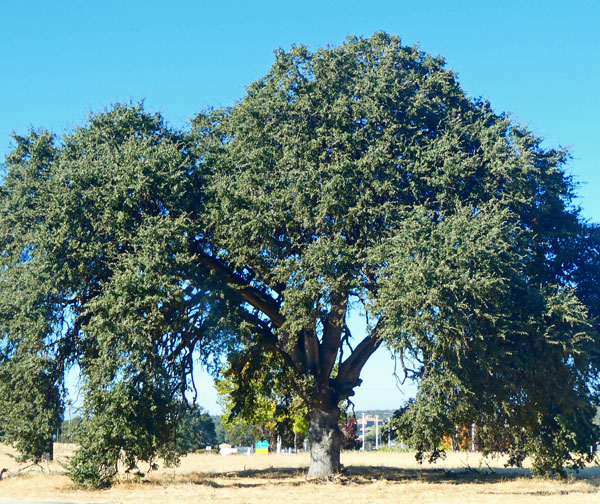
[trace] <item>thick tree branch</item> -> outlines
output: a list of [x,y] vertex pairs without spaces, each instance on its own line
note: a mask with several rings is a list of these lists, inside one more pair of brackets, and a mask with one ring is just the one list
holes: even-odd
[[226,282],[237,290],[245,301],[255,308],[259,310],[269,318],[275,327],[281,327],[285,320],[279,309],[279,304],[273,298],[252,286],[239,275],[233,271],[216,259],[201,252],[198,256],[198,263],[207,268],[213,273],[220,275]]
[[280,341],[279,345],[291,358],[296,364],[296,368],[301,365],[305,361],[304,356],[304,350],[302,342],[303,338],[302,335],[293,341],[284,334]]
[[[208,269],[214,274],[221,276],[226,282],[239,292],[245,301],[268,317],[275,328],[281,327],[285,321],[285,317],[281,313],[278,302],[267,294],[249,284],[245,279],[218,260],[200,251],[197,257],[200,264]],[[269,329],[269,338],[273,343],[282,357],[288,364],[296,368],[304,363],[308,369],[315,370],[319,367],[319,350],[316,336],[304,333],[300,335],[298,342],[290,348],[286,346],[289,342],[284,341],[283,348],[275,336]],[[256,324],[257,330],[265,337],[266,326]]]
[[301,338],[302,338],[305,361],[307,369],[311,371],[315,376],[319,376],[320,360],[319,342],[315,333],[313,332],[302,331]]
[[280,343],[275,335],[267,324],[256,316],[251,314],[247,313],[247,320],[253,322],[257,334],[263,338],[263,343],[268,346],[273,347],[291,369],[297,369],[299,363],[295,361],[293,357],[283,348],[281,347]]
[[336,360],[341,341],[341,336],[345,326],[345,318],[347,306],[347,297],[341,294],[337,294],[333,296],[331,309],[326,321],[323,334],[322,342],[319,349],[321,369],[321,381],[326,382],[329,378]]
[[371,334],[364,338],[348,358],[340,366],[338,374],[333,381],[333,387],[343,398],[353,395],[353,389],[361,383],[359,377],[362,369],[369,358],[377,349],[383,341],[376,337],[376,328]]

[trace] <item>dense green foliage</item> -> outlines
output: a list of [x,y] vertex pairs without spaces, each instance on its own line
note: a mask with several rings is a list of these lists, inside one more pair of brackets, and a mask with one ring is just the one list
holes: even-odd
[[62,420],[56,441],[60,443],[73,443],[73,444],[78,442],[78,433],[80,429],[82,421],[82,417],[75,416],[74,418]]
[[[260,359],[260,365],[248,365],[248,356],[238,353],[229,356],[230,363],[223,371],[220,377],[215,383],[223,413],[223,420],[226,431],[226,440],[233,445],[250,445],[259,440],[268,440],[274,443],[279,437],[286,446],[291,446],[298,434],[306,435],[308,429],[306,404],[295,394],[292,384],[279,380],[280,376],[289,376],[289,373],[282,373],[283,362],[278,362],[268,355],[257,355],[253,358]],[[240,358],[246,363],[243,367],[236,363]]]
[[[410,410],[416,447],[435,455],[443,434],[461,423],[477,422],[487,430],[485,450],[511,450],[516,464],[525,453],[536,453],[535,467],[542,472],[560,469],[564,463],[580,464],[599,434],[589,421],[597,391],[598,229],[581,221],[571,203],[574,186],[562,168],[568,157],[564,151],[542,149],[539,139],[501,115],[496,115],[487,103],[469,100],[440,60],[399,45],[399,40],[379,34],[368,40],[352,39],[342,47],[309,52],[304,46],[280,53],[268,76],[250,85],[247,97],[236,106],[199,116],[194,124],[214,180],[209,225],[222,260],[244,272],[254,284],[264,285],[276,305],[259,308],[276,328],[266,335],[286,361],[282,376],[294,369],[296,390],[315,408],[326,408],[353,393],[362,364],[382,340],[402,358],[408,376],[420,381],[420,394]],[[350,303],[360,299],[372,321],[366,338],[352,350],[345,315]],[[269,347],[262,337],[247,342],[240,369],[263,369],[251,357]]]
[[[504,225],[493,213],[470,219],[466,214],[458,212],[433,227],[426,213],[406,222],[402,233],[393,241],[393,249],[385,252],[392,275],[382,282],[381,301],[385,304],[392,328],[389,342],[410,364],[405,371],[418,377],[420,385],[416,399],[401,416],[401,432],[420,453],[428,452],[435,458],[443,436],[453,432],[455,426],[478,424],[479,449],[485,452],[509,451],[513,463],[520,464],[527,454],[534,454],[533,467],[540,472],[561,472],[566,461],[578,467],[589,455],[580,444],[579,454],[573,454],[580,442],[592,446],[597,438],[597,430],[593,423],[595,394],[589,392],[597,377],[589,372],[597,363],[597,340],[585,307],[577,298],[574,290],[553,282],[531,282],[527,266],[534,247],[527,234]],[[466,234],[467,220],[475,221],[477,226],[470,225]],[[461,251],[456,246],[457,236],[461,236]],[[401,340],[394,337],[398,331],[406,335]]]
[[[130,469],[161,456],[173,464],[182,452],[176,436],[185,415],[184,400],[194,397],[193,366],[199,360],[217,369],[225,357],[233,414],[254,415],[257,401],[272,394],[282,412],[299,398],[308,412],[313,457],[309,476],[321,476],[339,468],[339,404],[353,395],[366,360],[384,343],[401,359],[408,377],[419,382],[419,392],[402,417],[402,429],[420,453],[436,457],[443,436],[459,425],[476,422],[484,451],[509,451],[515,464],[531,453],[540,473],[583,464],[599,434],[592,405],[597,400],[600,230],[582,220],[572,204],[574,185],[565,172],[567,152],[543,148],[540,139],[491,109],[489,104],[468,98],[444,63],[383,33],[367,39],[351,38],[339,47],[311,51],[302,46],[279,52],[269,74],[249,86],[246,98],[229,108],[202,112],[194,119],[191,133],[170,130],[159,116],[146,113],[141,106],[117,105],[60,140],[43,131],[16,138],[0,191],[0,419],[5,434],[29,459],[40,456],[61,416],[64,373],[76,363],[81,371],[84,405],[81,448],[72,463],[75,481],[98,486],[110,483],[119,459]],[[366,334],[358,342],[345,323],[349,310],[360,304],[368,315]],[[26,396],[12,393],[25,375]]]
[[[81,372],[84,403],[80,453],[72,463],[86,467],[73,473],[80,483],[93,473],[100,475],[92,484],[109,483],[120,458],[131,469],[140,461],[152,462],[159,455],[175,463],[181,451],[176,442],[176,428],[185,411],[182,400],[190,385],[192,359],[198,357],[200,339],[209,354],[213,334],[220,333],[219,344],[224,343],[219,323],[203,307],[207,302],[218,319],[220,300],[210,301],[213,294],[199,289],[198,273],[187,238],[195,236],[198,228],[193,216],[198,201],[193,189],[194,166],[185,137],[166,128],[159,116],[147,114],[139,107],[119,106],[93,117],[87,126],[76,130],[60,142],[46,132],[32,132],[29,137],[15,137],[16,146],[6,161],[7,170],[0,200],[0,217],[3,269],[0,277],[2,345],[2,418],[9,440],[15,439],[24,456],[36,459],[48,443],[59,422],[64,372],[76,362]],[[26,393],[15,393],[16,387],[26,387]]]
[[[212,446],[216,445],[224,439],[220,439],[216,431],[217,425],[218,417],[212,417],[200,407],[195,405],[188,408],[181,419],[178,427],[176,436],[178,445],[183,453],[188,453],[205,449],[206,446]],[[83,419],[80,417],[75,417],[71,419],[62,421],[58,436],[57,441],[61,443],[80,443],[81,426]]]
[[216,426],[213,418],[200,407],[194,406],[188,410],[184,416],[177,433],[178,443],[182,452],[186,453],[203,450],[208,446],[213,447],[219,443],[216,431]]
[[43,459],[45,454],[52,456],[52,438],[60,423],[60,410],[61,398],[56,381],[56,365],[46,357],[31,355],[20,355],[14,357],[0,368],[0,396],[3,400],[0,418],[0,430],[3,441],[14,445],[19,452],[18,460],[29,460],[38,463]]

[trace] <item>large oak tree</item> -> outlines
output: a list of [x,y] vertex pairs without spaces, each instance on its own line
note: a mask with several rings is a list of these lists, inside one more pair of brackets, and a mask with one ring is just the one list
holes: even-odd
[[[86,415],[80,455],[74,461],[74,476],[97,485],[109,480],[120,456],[133,468],[138,460],[178,457],[175,439],[183,402],[193,389],[192,368],[198,358],[216,368],[226,359],[236,414],[252,408],[253,399],[275,387],[277,397],[300,397],[309,409],[310,476],[325,476],[340,469],[339,404],[353,395],[365,362],[383,344],[396,353],[408,377],[419,381],[419,393],[405,415],[405,428],[420,452],[436,457],[442,436],[458,425],[477,423],[484,451],[511,451],[515,464],[531,453],[540,471],[560,470],[566,464],[582,464],[598,434],[591,421],[597,395],[598,229],[582,220],[572,202],[575,186],[565,172],[566,151],[543,148],[541,140],[492,109],[488,103],[468,98],[442,60],[401,45],[399,38],[378,33],[369,39],[350,38],[342,46],[311,51],[302,46],[279,52],[269,74],[249,86],[246,97],[232,107],[199,113],[190,133],[171,131],[159,117],[132,106],[115,106],[59,141],[44,131],[17,138],[0,195],[1,272],[0,418],[9,441],[31,440],[33,435],[15,415],[19,408],[32,412],[11,390],[17,374],[35,369],[28,391],[45,397],[36,407],[48,412],[46,426],[57,422],[65,371],[77,363],[81,373]],[[364,335],[352,335],[345,320],[359,304],[369,320]],[[23,446],[30,457],[51,432],[37,429],[38,437]]]

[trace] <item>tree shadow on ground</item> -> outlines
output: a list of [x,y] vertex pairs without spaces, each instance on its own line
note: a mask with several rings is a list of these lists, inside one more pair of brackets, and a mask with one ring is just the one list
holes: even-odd
[[[335,483],[343,485],[367,485],[382,481],[391,483],[416,482],[445,485],[474,484],[491,484],[514,481],[520,479],[537,479],[528,469],[512,468],[482,468],[460,467],[449,469],[422,467],[424,468],[404,468],[385,466],[349,466],[343,468],[342,473],[326,478],[306,481],[306,470],[297,468],[277,468],[253,469],[220,473],[195,473],[186,475],[185,480],[189,483],[217,488],[253,488],[270,485],[298,486],[308,484],[324,484]],[[590,485],[593,492],[600,488],[600,466],[592,466],[576,472],[569,472],[567,479],[569,483],[576,481],[583,481]],[[535,495],[558,495],[569,490],[516,492],[520,494]],[[510,494],[514,492],[499,491],[498,494]],[[492,490],[485,493],[497,493]]]
[[257,469],[223,472],[225,473],[195,473],[186,476],[186,480],[197,485],[206,485],[216,488],[232,487],[243,488],[259,487],[268,484],[284,484],[288,486],[298,486],[306,483],[306,470],[295,468],[268,468],[264,469]]
[[[374,466],[347,466],[343,472],[344,476],[354,478],[358,481],[364,481],[383,480],[392,482],[415,481],[438,484],[460,484],[464,483],[479,484],[490,484],[511,481],[524,478],[531,479],[542,479],[532,474],[530,470],[525,468],[512,468],[484,467],[475,468],[467,466],[448,469],[436,468],[406,468]],[[600,467],[592,466],[578,471],[568,471],[567,477],[564,481],[583,480],[594,486],[600,487]],[[548,478],[557,481],[562,481],[558,478]]]

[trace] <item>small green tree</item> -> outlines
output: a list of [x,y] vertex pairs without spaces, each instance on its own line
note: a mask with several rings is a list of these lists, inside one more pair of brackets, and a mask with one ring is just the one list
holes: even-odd
[[219,414],[218,416],[213,416],[211,417],[215,425],[215,431],[216,437],[215,444],[220,444],[226,441],[226,433],[223,425],[222,418]]
[[211,416],[198,406],[195,405],[187,410],[181,422],[177,432],[177,442],[181,451],[187,453],[202,450],[207,446],[214,446],[217,442],[216,426]]
[[260,426],[256,426],[248,423],[242,419],[235,419],[237,420],[225,424],[225,442],[233,446],[254,446],[255,442],[265,437],[265,430]]

